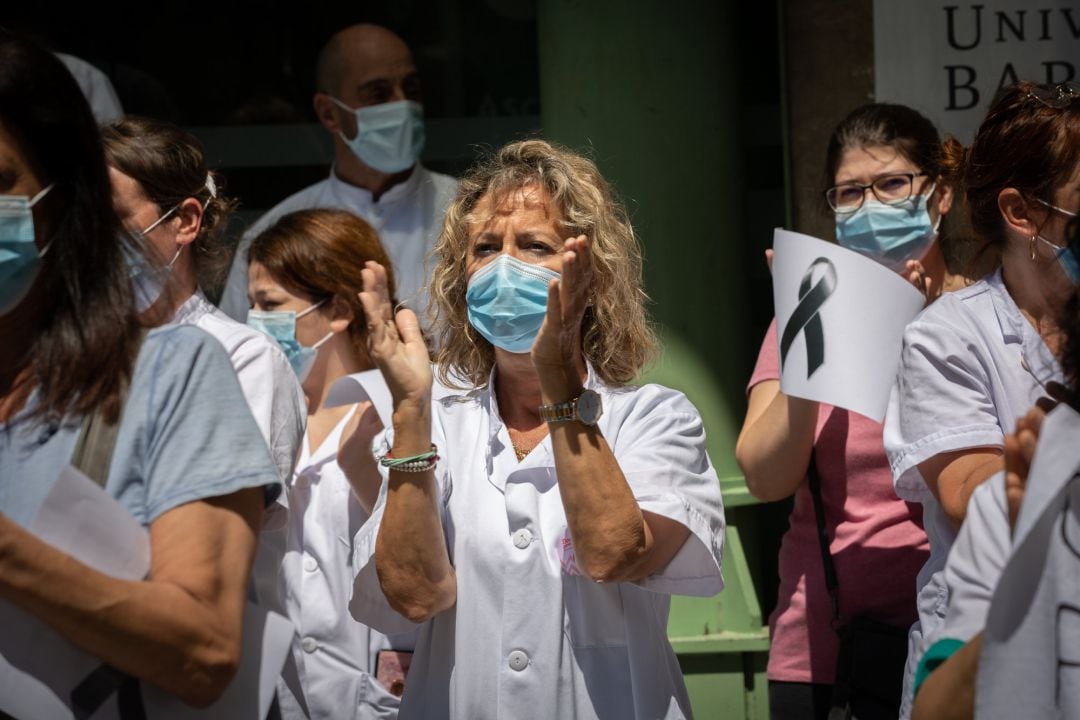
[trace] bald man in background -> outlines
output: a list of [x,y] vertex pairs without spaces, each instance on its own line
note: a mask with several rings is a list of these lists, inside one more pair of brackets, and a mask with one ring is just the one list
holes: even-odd
[[318,118],[334,140],[334,162],[328,178],[293,194],[268,211],[246,231],[240,243],[219,305],[228,315],[245,323],[249,305],[247,294],[247,250],[254,238],[282,216],[301,209],[326,208],[348,210],[368,222],[378,233],[393,266],[399,300],[416,311],[424,324],[429,273],[424,260],[438,236],[446,208],[458,188],[455,178],[430,171],[417,162],[425,140],[420,79],[410,50],[399,36],[377,25],[358,24],[337,32],[321,50],[318,60],[314,108]]

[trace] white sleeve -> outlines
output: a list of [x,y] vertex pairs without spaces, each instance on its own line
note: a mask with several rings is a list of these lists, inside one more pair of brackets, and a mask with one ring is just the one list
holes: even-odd
[[218,305],[222,311],[238,322],[245,323],[250,305],[248,298],[248,272],[247,253],[254,237],[253,228],[243,235],[239,242],[234,255],[232,264]]
[[704,429],[699,413],[683,394],[657,385],[648,385],[635,391],[633,406],[619,427],[612,449],[619,465],[641,509],[676,521],[691,530],[687,540],[667,566],[636,584],[648,590],[669,594],[711,596],[723,590],[722,561],[725,519],[718,479],[707,453]]
[[285,356],[272,341],[256,335],[235,348],[231,358],[245,397],[261,433],[266,441],[283,482],[287,482],[291,476],[300,449],[306,422],[306,412],[302,389]]
[[1011,532],[1009,526],[1004,473],[998,473],[976,488],[969,503],[966,518],[950,551],[944,571],[944,579],[948,590],[949,604],[944,622],[928,640],[927,646],[941,639],[950,638],[966,642],[984,629],[992,597],[1011,552]]
[[905,329],[901,360],[884,424],[883,441],[893,474],[895,490],[902,499],[920,501],[930,492],[916,466],[942,453],[978,447],[994,447],[1003,445],[1003,435],[993,403],[986,368],[988,362],[980,342],[965,337],[957,328],[918,318]]

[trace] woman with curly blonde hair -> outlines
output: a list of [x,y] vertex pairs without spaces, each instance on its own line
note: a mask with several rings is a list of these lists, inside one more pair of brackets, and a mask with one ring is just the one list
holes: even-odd
[[641,254],[627,217],[593,162],[543,141],[533,139],[508,145],[465,177],[445,219],[433,282],[438,373],[442,382],[470,387],[432,403],[432,370],[415,315],[407,309],[393,314],[384,267],[368,262],[361,297],[367,319],[370,354],[388,382],[394,406],[393,423],[381,441],[383,486],[378,503],[354,542],[355,581],[351,609],[355,618],[387,633],[420,627],[401,709],[402,717],[446,718],[529,717],[687,718],[691,711],[678,663],[666,637],[670,593],[710,596],[722,589],[720,566],[724,520],[717,478],[707,454],[700,415],[682,394],[656,385],[630,386],[654,349],[641,282]]

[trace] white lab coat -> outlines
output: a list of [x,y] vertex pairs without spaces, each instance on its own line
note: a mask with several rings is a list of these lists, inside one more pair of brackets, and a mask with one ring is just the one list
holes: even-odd
[[991,720],[1013,720],[1017,718],[1080,718],[1080,481],[1080,414],[1063,404],[1048,415],[1042,427],[1039,444],[1028,477],[1025,495],[1014,531],[1012,548],[991,601],[984,631],[976,687],[976,717]]
[[228,315],[242,322],[246,319],[249,303],[247,295],[248,280],[247,251],[255,237],[283,215],[300,210],[319,208],[346,210],[368,222],[376,231],[393,267],[398,299],[417,313],[422,324],[426,325],[427,289],[432,268],[426,261],[441,231],[444,214],[457,189],[457,179],[431,171],[418,164],[408,179],[390,189],[375,202],[370,192],[342,181],[332,170],[329,177],[292,195],[267,212],[245,232],[239,244],[221,301],[220,306]]
[[901,362],[885,420],[883,440],[894,478],[894,486],[899,497],[924,504],[924,523],[931,546],[931,556],[917,579],[919,621],[912,631],[901,717],[909,717],[915,668],[927,646],[926,638],[934,634],[945,617],[950,597],[941,572],[956,535],[919,472],[917,465],[941,453],[979,447],[1002,447],[1005,436],[1044,393],[1044,385],[1051,380],[1062,382],[1062,373],[1055,358],[1008,293],[999,270],[971,286],[942,296],[907,327],[904,334]]
[[282,569],[285,582],[287,612],[297,629],[292,650],[307,711],[301,711],[296,688],[291,686],[280,694],[283,719],[288,720],[310,717],[314,720],[370,720],[396,717],[399,703],[375,678],[379,650],[412,650],[415,642],[414,631],[389,637],[353,619],[347,610],[353,583],[351,560],[353,539],[368,518],[336,461],[343,431],[357,410],[355,405],[316,449],[311,448],[306,434],[295,474],[288,487],[290,513],[287,550]]
[[[433,404],[433,440],[443,456],[436,471],[445,537],[457,579],[456,605],[421,626],[400,712],[403,718],[452,718],[463,720],[538,718],[689,718],[690,708],[679,665],[666,636],[670,593],[709,596],[722,590],[721,560],[724,518],[717,477],[708,457],[700,415],[681,393],[652,384],[639,388],[609,388],[590,377],[587,385],[601,393],[605,413],[598,423],[642,509],[679,521],[692,532],[669,566],[640,582],[599,584],[578,573],[548,438],[518,463],[489,386],[465,394],[447,397]],[[356,537],[354,557],[355,585],[350,609],[356,619],[387,631],[415,626],[389,608],[374,571],[374,547],[385,500],[386,482],[372,517]]]

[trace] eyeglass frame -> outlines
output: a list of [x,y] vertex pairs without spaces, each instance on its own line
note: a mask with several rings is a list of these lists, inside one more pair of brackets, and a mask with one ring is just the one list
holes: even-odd
[[[902,172],[894,172],[881,175],[868,184],[853,182],[841,183],[828,188],[823,192],[827,203],[835,214],[848,215],[853,214],[864,206],[867,190],[871,190],[877,200],[884,204],[892,206],[898,205],[911,199],[915,195],[914,182],[915,177],[931,177],[930,173]],[[881,198],[874,186],[878,182],[884,179],[907,176],[909,192],[903,199],[886,200]],[[858,205],[850,209],[838,209],[829,198],[829,194],[841,187],[858,187],[862,192]]]
[[[1073,81],[1067,81],[1054,86],[1042,85],[1036,85],[1027,93],[1027,97],[1037,101],[1046,107],[1054,109],[1062,109],[1069,106],[1073,102],[1080,99],[1080,83]],[[1047,94],[1052,94],[1054,97],[1043,97]]]

